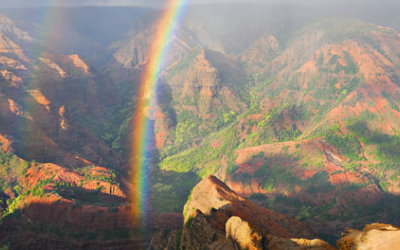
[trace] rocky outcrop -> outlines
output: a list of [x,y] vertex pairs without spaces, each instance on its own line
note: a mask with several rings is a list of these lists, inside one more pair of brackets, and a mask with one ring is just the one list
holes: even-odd
[[193,190],[190,198],[184,208],[184,219],[186,224],[190,218],[195,216],[195,211],[198,210],[208,216],[213,213],[222,215],[222,227],[224,228],[227,221],[231,216],[236,216],[256,227],[263,233],[271,234],[279,237],[290,238],[314,238],[317,236],[310,228],[293,217],[271,211],[246,200],[238,195],[233,191],[229,187],[214,176],[209,176],[199,183]]
[[27,32],[20,29],[16,26],[12,20],[11,20],[6,16],[0,13],[0,33],[2,33],[8,36],[12,39],[25,43],[30,43],[34,42],[34,40]]
[[14,56],[26,62],[29,61],[25,56],[21,47],[9,38],[3,34],[1,32],[0,34],[0,53],[5,54],[12,56]]
[[212,250],[221,249],[233,250],[236,249],[236,244],[231,238],[227,238],[223,228],[221,228],[222,225],[214,223],[218,221],[218,216],[213,214],[209,216],[203,214],[200,210],[196,210],[193,215],[194,216],[185,225],[182,231],[182,235],[180,245],[180,249],[208,249]]
[[61,78],[63,78],[67,77],[67,73],[58,65],[54,62],[47,58],[39,58],[39,59],[43,64],[49,68],[54,70],[58,73]]
[[[318,237],[309,227],[293,217],[274,212],[264,208],[244,199],[238,195],[222,182],[213,176],[209,176],[201,181],[193,190],[191,195],[187,203],[184,208],[184,225],[179,245],[180,249],[297,249],[315,249],[328,250],[335,249],[329,244],[316,238]],[[159,240],[154,239],[153,249],[165,249],[156,247],[161,244],[163,239],[161,234],[157,236]]]
[[[130,69],[145,64],[152,53],[152,42],[158,38],[159,34],[159,23],[164,20],[156,20],[145,24],[142,23],[135,25],[131,31],[127,33],[123,39],[112,44],[111,48],[117,50],[114,54],[114,59],[125,68]],[[195,37],[197,37],[183,24],[175,28],[178,30],[168,43],[170,43],[170,51],[165,63],[168,65],[183,57],[185,55],[194,47],[199,43]]]
[[337,245],[340,250],[366,249],[373,250],[385,249],[386,250],[392,250],[399,249],[400,245],[400,228],[385,224],[379,224],[375,223],[377,224],[366,225],[362,231],[352,229],[348,229],[343,233],[343,237],[337,241]]
[[100,139],[100,135],[95,134],[89,124],[93,124],[90,120],[96,119],[101,123],[105,122],[104,117],[108,109],[115,106],[119,102],[119,98],[110,78],[105,77],[98,72],[91,69],[90,65],[81,57],[75,54],[69,56],[58,54],[41,53],[36,63],[27,62],[16,56],[11,47],[20,48],[16,44],[12,46],[8,44],[0,44],[0,62],[0,114],[1,120],[0,133],[10,135],[15,142],[14,146],[18,155],[27,160],[32,160],[50,162],[66,166],[88,166],[95,162],[99,165],[106,166],[112,165],[120,167],[124,166],[122,158]]
[[262,234],[255,229],[251,227],[247,221],[243,221],[240,217],[232,216],[226,223],[225,232],[226,230],[226,236],[232,238],[239,245],[241,249],[258,250],[262,250]]
[[165,231],[159,231],[158,233],[154,234],[150,243],[149,250],[161,249],[164,250],[176,250],[177,243],[179,243],[178,238],[178,237],[182,236],[180,235],[178,230],[174,230],[168,233]]
[[90,74],[90,68],[88,64],[84,62],[84,61],[79,55],[76,54],[68,56],[68,57],[72,62],[74,65],[74,66],[80,69],[86,74]]
[[243,53],[241,60],[242,61],[250,65],[249,70],[254,73],[258,72],[262,67],[266,67],[269,62],[277,56],[279,55],[280,50],[279,43],[275,37],[270,35],[267,35],[262,37],[254,43],[252,47]]
[[288,239],[280,238],[273,236],[269,236],[267,237],[268,243],[268,247],[264,249],[279,250],[303,250],[307,249],[314,250],[334,250],[335,248],[329,244],[322,240],[318,239],[311,239],[313,240],[305,239]]
[[[194,188],[184,209],[184,225],[181,231],[160,231],[153,236],[149,249],[154,250],[191,249],[218,249],[235,250],[239,249],[258,250],[266,249],[281,250],[332,250],[337,249],[321,239],[306,225],[292,217],[274,212],[256,205],[240,197],[222,182],[212,175],[202,181]],[[363,231],[348,229],[344,232],[342,238],[337,241],[338,250],[367,249],[383,249],[394,250],[399,248],[400,228],[384,224],[372,224],[364,227]]]

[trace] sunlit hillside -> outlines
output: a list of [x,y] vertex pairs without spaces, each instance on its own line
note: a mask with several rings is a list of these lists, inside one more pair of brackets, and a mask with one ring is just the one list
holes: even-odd
[[[141,7],[86,7],[68,6],[12,8],[0,7],[0,249],[337,249],[357,249],[362,246],[376,247],[377,234],[388,232],[387,249],[395,249],[399,226],[400,186],[400,29],[396,4],[377,6],[371,1],[362,6],[358,4],[264,3],[189,4],[177,5],[171,1],[170,9]],[[365,241],[356,241],[361,234]],[[343,232],[349,228],[360,230]]]

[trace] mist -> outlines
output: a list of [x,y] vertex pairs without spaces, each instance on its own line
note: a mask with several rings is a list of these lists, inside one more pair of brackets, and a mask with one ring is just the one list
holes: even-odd
[[[162,7],[169,1],[155,0],[74,0],[62,1],[56,0],[46,1],[24,0],[2,0],[0,8],[10,8],[33,7],[46,7],[51,6],[68,7],[91,6],[139,6],[158,7]],[[352,0],[348,1],[344,0],[336,0],[338,1],[330,0],[323,1],[313,0],[189,0],[184,2],[189,5],[218,4],[233,4],[237,3],[256,4],[299,4],[311,7],[332,7],[345,5],[348,6],[356,6],[361,7],[367,5],[372,5],[376,7],[390,7],[399,6],[398,1],[392,0],[376,1],[378,0]]]

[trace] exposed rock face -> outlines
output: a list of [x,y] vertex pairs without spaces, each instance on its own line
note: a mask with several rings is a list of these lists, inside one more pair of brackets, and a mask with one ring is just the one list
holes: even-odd
[[[124,68],[129,69],[133,68],[139,65],[145,64],[152,53],[151,48],[152,43],[159,35],[158,33],[159,21],[155,21],[144,25],[143,23],[137,25],[121,40],[112,44],[111,49],[117,49],[114,55],[114,59],[119,63],[123,65]],[[194,34],[183,24],[176,29],[178,29],[175,36],[169,41],[171,50],[167,59],[167,66],[182,57],[198,44]]]
[[67,116],[67,110],[64,105],[62,106],[61,106],[59,110],[60,124],[60,128],[63,130],[68,130],[69,126],[68,120],[66,116]]
[[279,55],[279,44],[277,40],[274,36],[269,35],[265,37],[262,37],[254,43],[252,47],[243,54],[241,60],[247,63],[251,63],[253,67],[249,69],[253,72],[257,72],[261,67],[265,67],[267,62],[272,59]]
[[174,230],[168,233],[164,231],[160,231],[154,235],[153,236],[148,249],[151,250],[159,249],[166,250],[175,250],[177,245],[178,240],[179,232],[178,230]]
[[251,225],[259,229],[262,233],[266,233],[285,238],[314,238],[317,236],[310,228],[293,217],[271,211],[246,200],[238,195],[233,191],[229,187],[214,176],[209,176],[202,181],[194,188],[190,199],[185,206],[184,211],[184,219],[186,224],[190,218],[196,216],[195,211],[198,210],[209,217],[212,213],[221,215],[222,228],[225,228],[226,221],[232,216],[237,216]]
[[69,58],[76,67],[81,69],[84,73],[89,74],[90,68],[82,59],[79,55],[76,54],[68,56]]
[[[185,225],[182,231],[182,236],[180,240],[180,249],[283,249],[313,249],[330,250],[335,249],[330,245],[322,240],[316,239],[317,235],[311,231],[309,227],[292,217],[270,211],[240,197],[222,182],[213,176],[209,176],[202,181],[194,188],[190,197],[184,209],[184,217]],[[166,249],[164,245],[167,241],[164,233],[159,233],[154,239],[150,249]]]
[[22,48],[9,38],[6,36],[0,33],[0,53],[5,54],[12,56],[15,56],[24,61],[28,61],[28,60],[23,53],[23,52]]
[[373,250],[383,249],[392,250],[399,249],[400,245],[400,228],[385,224],[372,224],[364,227],[362,231],[350,229],[346,230],[343,234],[343,238],[340,239],[336,242],[340,250],[366,249]]
[[0,13],[0,33],[2,33],[6,35],[15,40],[27,43],[30,43],[34,41],[34,40],[27,32],[20,29],[7,17],[4,15]]
[[58,65],[49,59],[47,58],[40,58],[38,59],[48,67],[55,70],[58,73],[60,77],[65,78],[67,75],[67,73]]
[[183,228],[180,249],[218,249],[223,249],[232,250],[236,249],[236,243],[231,239],[226,237],[226,234],[222,228],[219,227],[222,226],[215,223],[218,219],[218,217],[213,215],[209,216],[203,214],[200,210],[196,210],[194,216],[188,224]]
[[[176,139],[195,141],[190,146],[196,147],[212,132],[211,125],[223,120],[215,129],[227,129],[230,123],[237,129],[231,144],[241,143],[236,162],[240,167],[233,173],[217,161],[227,162],[225,156],[212,160],[218,175],[230,181],[229,186],[241,195],[266,194],[259,202],[270,201],[267,197],[282,195],[296,201],[286,210],[298,215],[303,203],[315,207],[333,201],[320,215],[305,218],[314,221],[315,232],[331,233],[325,224],[326,219],[340,231],[343,226],[340,215],[353,213],[347,210],[354,202],[361,207],[377,203],[386,193],[400,192],[396,175],[385,193],[373,177],[378,176],[365,167],[371,163],[376,164],[374,144],[368,148],[360,142],[357,151],[362,166],[349,169],[347,158],[337,149],[313,135],[314,131],[327,128],[337,121],[340,125],[340,134],[347,135],[345,126],[340,121],[341,117],[354,118],[367,111],[378,115],[378,119],[368,118],[365,130],[369,133],[384,131],[384,135],[395,135],[399,127],[399,95],[400,36],[393,30],[374,27],[366,42],[363,37],[344,36],[344,41],[332,40],[325,27],[306,29],[304,34],[288,42],[279,33],[261,34],[258,28],[243,22],[244,31],[251,27],[259,38],[249,50],[238,52],[247,68],[240,65],[236,56],[226,54],[227,40],[237,44],[238,38],[247,39],[246,32],[228,36],[220,33],[227,29],[223,27],[208,33],[215,22],[209,21],[209,30],[199,23],[183,24],[171,41],[171,52],[166,64],[171,64],[162,75],[163,87],[171,87],[159,96],[167,97],[155,114],[156,146],[161,149],[175,143],[179,151],[188,148]],[[71,34],[70,39],[52,39],[52,44],[67,43],[73,55],[45,54],[36,63],[31,52],[26,53],[24,44],[32,41],[28,34],[20,30],[8,19],[0,15],[0,141],[6,153],[14,142],[17,154],[26,159],[78,167],[97,165],[120,167],[125,163],[111,148],[111,135],[106,131],[109,124],[101,124],[103,115],[110,113],[108,107],[119,108],[115,105],[113,84],[106,74],[99,74],[81,55],[76,36]],[[154,248],[175,249],[178,239],[186,248],[225,249],[247,248],[252,249],[328,249],[328,244],[316,238],[308,227],[291,217],[272,212],[248,202],[212,178],[208,178],[195,192],[185,208],[185,227],[182,238],[178,232],[160,234],[154,238]],[[73,203],[61,201],[53,194],[48,193],[40,199],[27,198],[30,219],[48,224],[55,221],[75,229],[91,226],[113,229],[128,226],[126,217],[117,215],[97,206],[72,209]],[[121,83],[122,89],[139,78],[148,58],[158,25],[152,23],[134,29],[123,39],[112,46],[115,59],[124,69],[115,74],[124,73],[134,80]],[[32,188],[46,171],[55,175],[51,180],[77,186],[85,180],[84,176],[55,165],[44,165],[53,168],[33,173],[28,171],[32,179],[25,182]],[[79,188],[92,192],[99,188],[101,197],[110,195],[125,201],[127,194],[125,188],[100,180],[91,180]],[[266,185],[273,166],[279,166],[289,177]],[[182,121],[186,122],[192,118],[188,133],[176,137],[177,124]],[[64,248],[61,242],[43,239],[43,243],[33,244],[32,248],[44,248],[48,242]],[[206,151],[217,151],[222,144],[218,137]],[[304,183],[315,180],[323,182],[325,190]],[[342,70],[352,62],[358,72],[348,73]],[[362,189],[341,192],[352,184],[363,185]],[[9,188],[3,191],[10,198],[18,197],[17,192]],[[208,170],[207,166],[198,160],[195,171]],[[162,218],[152,223],[158,226],[168,224],[168,220]],[[361,81],[362,86],[350,86],[353,79]],[[190,55],[200,43],[205,47]],[[297,133],[277,136],[284,130]],[[1,134],[10,136],[10,141],[4,142]],[[268,81],[258,74],[276,78]],[[49,185],[43,188],[50,193],[53,188]],[[71,190],[62,190],[66,196],[71,195]],[[122,205],[119,210],[123,216],[126,209]],[[326,81],[336,77],[338,82],[334,83]],[[248,48],[246,42],[236,48]],[[317,156],[321,165],[315,166]],[[228,150],[219,150],[222,156]],[[236,117],[242,120],[235,125]],[[284,147],[288,157],[282,154]],[[315,139],[300,142],[310,137]],[[173,222],[180,221],[178,215]]]
[[[123,166],[124,164],[120,156],[113,151],[93,133],[92,129],[87,128],[87,119],[97,119],[103,120],[107,109],[118,103],[117,93],[109,78],[103,76],[97,72],[91,70],[89,65],[82,58],[77,55],[66,56],[43,53],[36,64],[30,64],[14,55],[11,59],[5,56],[0,56],[0,83],[0,115],[2,121],[0,133],[12,135],[15,142],[15,148],[19,155],[26,159],[34,159],[63,165],[82,166],[89,166],[93,160],[99,165],[107,166],[111,163],[115,166]],[[83,154],[78,154],[74,152],[78,147]],[[4,51],[8,47],[0,45],[1,49],[8,56]],[[119,159],[114,161],[112,155]],[[77,117],[85,117],[86,119],[81,119]],[[85,159],[76,161],[78,158]]]
[[241,249],[258,250],[262,250],[262,235],[251,227],[247,221],[243,221],[240,217],[232,216],[226,223],[226,229],[225,229],[227,237],[231,237],[235,242],[237,242]]
[[[10,218],[0,225],[0,240],[4,236],[10,243],[10,249],[70,249],[72,245],[74,249],[108,249],[112,250],[121,249],[144,249],[148,242],[146,238],[136,234],[126,236],[122,239],[113,237],[106,239],[99,238],[93,239],[74,237],[64,237],[70,234],[82,234],[83,228],[88,232],[95,234],[102,232],[107,235],[112,231],[118,230],[124,232],[134,231],[143,226],[134,219],[134,212],[132,205],[128,203],[126,197],[128,187],[116,184],[128,182],[121,177],[118,177],[107,169],[102,167],[94,167],[84,170],[80,169],[74,170],[51,164],[39,164],[31,163],[23,176],[17,177],[22,190],[43,190],[42,194],[27,193],[22,196],[11,188],[7,189],[0,193],[0,200],[20,197],[22,199],[18,206],[20,217]],[[148,226],[157,230],[161,228],[173,230],[178,228],[182,223],[182,218],[180,214],[153,214],[147,222]],[[51,232],[44,234],[35,234],[34,230],[20,231],[25,226],[40,225],[56,225],[55,229],[64,232],[58,235]],[[7,147],[7,140],[0,136],[0,145]],[[96,203],[87,202],[89,197],[96,200]],[[0,210],[8,208],[0,202]],[[176,233],[173,242],[174,247],[177,238]]]
[[[199,183],[194,189],[184,209],[185,223],[180,235],[179,231],[170,232],[160,231],[154,235],[150,244],[149,250],[196,249],[213,249],[235,250],[239,249],[258,250],[266,249],[277,250],[332,250],[337,249],[319,238],[304,224],[292,217],[277,213],[258,206],[240,197],[214,176],[209,176]],[[384,224],[372,224],[364,227],[362,231],[348,229],[343,233],[343,237],[337,241],[338,250],[369,249],[380,249],[397,250],[400,243],[400,228]]]
[[[184,209],[185,225],[182,230],[181,238],[177,239],[180,235],[178,231],[168,233],[162,231],[154,235],[149,248],[150,250],[191,249],[221,249],[234,250],[238,249],[259,250],[263,249],[284,250],[305,250],[309,249],[316,250],[332,250],[337,249],[319,238],[311,231],[309,227],[292,217],[270,211],[249,202],[239,196],[223,183],[213,176],[209,176],[199,183],[194,189]],[[349,229],[344,234],[342,239],[338,240],[337,244],[340,250],[363,249],[398,249],[400,234],[400,229],[391,225],[379,224],[373,224],[365,227],[363,231]]]
[[26,70],[26,67],[18,61],[13,59],[8,58],[2,55],[0,55],[0,67],[3,68],[10,68],[16,70]]
[[[189,54],[170,66],[166,71],[165,79],[162,83],[163,87],[159,94],[160,98],[161,115],[157,116],[155,129],[160,141],[173,141],[173,130],[182,126],[188,126],[191,131],[185,140],[194,141],[199,141],[197,138],[201,139],[199,134],[206,133],[213,127],[224,122],[221,118],[221,113],[228,114],[234,116],[242,112],[247,108],[247,104],[243,101],[242,97],[244,87],[243,84],[246,80],[244,72],[238,65],[235,57],[222,54],[222,53],[205,49],[201,47],[196,47]],[[188,113],[191,119],[186,119],[187,124],[183,124],[179,117],[186,117]],[[193,124],[195,120],[201,121],[200,125]],[[182,138],[175,138],[175,142],[181,142]],[[167,103],[165,100],[167,95],[171,100]],[[158,143],[158,145],[167,145],[171,143]]]

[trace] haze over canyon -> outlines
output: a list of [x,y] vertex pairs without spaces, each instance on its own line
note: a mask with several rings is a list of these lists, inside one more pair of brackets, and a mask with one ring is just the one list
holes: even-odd
[[[164,249],[400,249],[400,243],[400,105],[400,10],[394,2],[359,1],[318,3],[313,1],[214,3],[197,2],[166,11],[156,0],[151,5],[127,6],[122,2],[69,2],[68,7],[51,1],[43,5],[27,1],[5,1],[0,10],[0,250],[27,249]],[[160,35],[164,24],[166,36]]]

